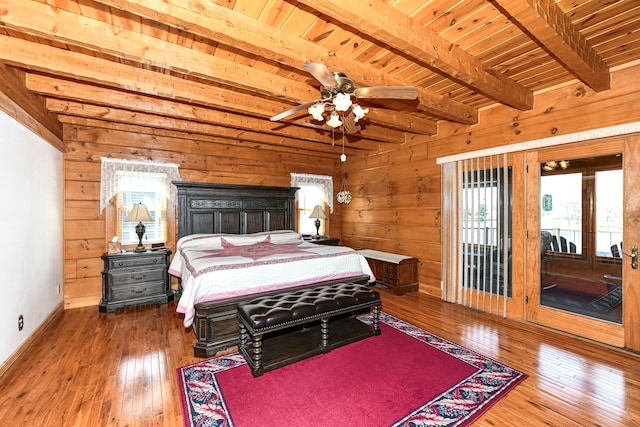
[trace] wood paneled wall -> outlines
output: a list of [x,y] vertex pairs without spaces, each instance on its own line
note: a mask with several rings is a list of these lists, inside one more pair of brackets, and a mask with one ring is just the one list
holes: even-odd
[[[178,163],[182,180],[190,181],[282,186],[290,186],[290,172],[334,175],[334,184],[339,187],[341,166],[337,155],[320,156],[293,150],[262,147],[251,144],[228,140],[200,138],[196,135],[179,134],[144,127],[110,124],[106,122],[88,120],[83,123],[72,124],[64,126],[65,156],[65,206],[64,239],[65,261],[64,269],[65,279],[64,294],[65,308],[70,308],[98,304],[101,297],[101,272],[103,265],[100,257],[106,250],[106,242],[112,237],[106,235],[106,211],[99,212],[101,157],[108,157]],[[328,234],[340,238],[341,208],[337,203],[334,212],[330,217]],[[170,248],[175,248],[175,235],[167,243]]]
[[[501,106],[482,111],[479,125],[470,126],[441,123],[438,135],[400,146],[387,145],[379,152],[349,157],[347,164],[347,183],[354,200],[348,205],[337,204],[330,220],[329,235],[341,238],[341,243],[358,248],[369,248],[418,257],[421,291],[440,296],[441,266],[440,232],[441,220],[440,166],[435,163],[437,157],[630,122],[640,120],[640,85],[635,77],[640,70],[638,66],[614,72],[611,90],[596,94],[583,84],[576,83],[535,95],[535,109],[524,112]],[[334,185],[339,189],[341,164],[335,156],[264,147],[230,140],[214,139],[163,131],[145,127],[109,124],[100,121],[89,120],[65,125],[65,308],[98,304],[101,292],[101,254],[106,250],[105,215],[99,211],[100,156],[132,159],[147,159],[179,163],[182,180],[267,185],[289,185],[291,172],[334,175]]]
[[640,83],[636,77],[640,71],[640,66],[613,72],[612,89],[598,94],[581,83],[567,85],[535,96],[535,108],[524,112],[502,106],[481,111],[479,124],[471,126],[441,123],[438,135],[424,138],[421,142],[401,146],[396,149],[371,154],[364,158],[350,159],[347,163],[348,183],[353,195],[353,203],[343,208],[342,243],[356,247],[364,247],[412,256],[419,259],[419,279],[422,291],[440,296],[441,268],[440,235],[441,215],[440,167],[435,163],[438,157],[621,124],[640,120]]

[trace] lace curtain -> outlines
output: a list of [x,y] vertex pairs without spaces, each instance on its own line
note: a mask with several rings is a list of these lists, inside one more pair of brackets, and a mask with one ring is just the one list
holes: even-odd
[[120,159],[104,158],[103,156],[101,170],[100,207],[100,213],[109,204],[111,199],[117,194],[122,191],[121,186],[121,181],[122,172],[128,172],[139,173],[140,177],[152,175],[162,175],[164,178],[164,194],[175,199],[175,186],[172,185],[172,181],[180,180],[178,168],[179,164],[153,162],[147,161],[133,161]]
[[[324,195],[325,201],[329,206],[331,214],[333,210],[334,205],[333,200],[333,180],[331,176],[307,174],[301,174],[291,173],[291,186],[296,187],[314,185],[322,187]],[[298,201],[298,192],[296,192],[296,201]]]

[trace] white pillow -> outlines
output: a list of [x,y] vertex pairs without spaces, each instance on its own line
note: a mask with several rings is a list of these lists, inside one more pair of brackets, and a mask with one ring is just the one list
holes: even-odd
[[259,243],[264,241],[266,237],[270,238],[271,243],[281,244],[286,243],[294,243],[303,239],[300,234],[290,230],[276,230],[249,234],[195,234],[182,237],[177,243],[177,250],[186,249],[223,249],[221,238],[223,238],[228,242],[235,246],[241,246]]

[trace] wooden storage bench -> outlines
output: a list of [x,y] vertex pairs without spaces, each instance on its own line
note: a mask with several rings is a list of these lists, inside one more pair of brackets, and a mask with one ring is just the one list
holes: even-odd
[[[310,357],[373,335],[380,335],[379,321],[380,295],[366,286],[350,283],[338,283],[314,288],[280,293],[272,296],[259,297],[248,302],[238,304],[238,314],[240,334],[240,351],[251,368],[254,377],[260,376],[265,372]],[[355,318],[355,313],[373,307],[373,324],[369,326]]]
[[418,277],[418,260],[412,257],[368,249],[358,250],[358,252],[366,258],[376,278],[376,281],[388,287],[396,295],[402,295],[408,292],[417,291],[419,286]]

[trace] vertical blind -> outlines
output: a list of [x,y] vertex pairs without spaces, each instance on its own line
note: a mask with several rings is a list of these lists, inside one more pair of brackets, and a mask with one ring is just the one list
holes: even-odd
[[508,298],[511,292],[511,249],[510,245],[511,219],[511,195],[510,170],[506,153],[497,155],[454,161],[443,164],[443,215],[444,221],[442,225],[443,263],[442,268],[443,286],[442,299],[469,307],[506,316]]

